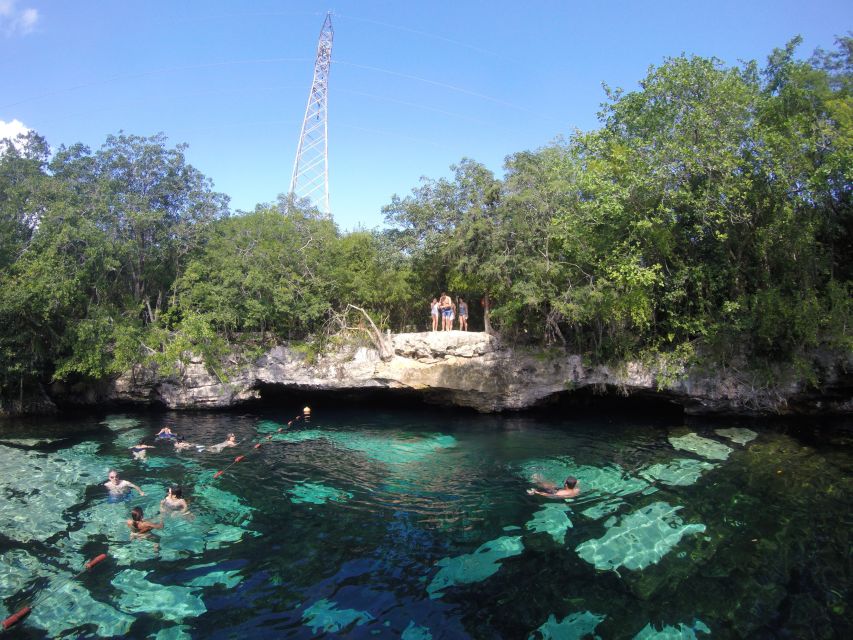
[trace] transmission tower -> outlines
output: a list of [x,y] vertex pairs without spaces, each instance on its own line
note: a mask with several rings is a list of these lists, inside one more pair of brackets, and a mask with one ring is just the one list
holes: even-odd
[[290,187],[290,194],[294,199],[309,198],[326,216],[330,215],[328,173],[327,109],[328,85],[333,38],[333,30],[331,22],[331,12],[328,12],[320,32],[314,69],[314,75],[305,113],[294,164]]

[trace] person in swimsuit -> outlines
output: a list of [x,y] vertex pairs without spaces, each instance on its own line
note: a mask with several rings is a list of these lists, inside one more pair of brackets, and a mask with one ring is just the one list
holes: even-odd
[[170,427],[164,426],[156,435],[155,437],[161,439],[168,439],[175,438],[176,434],[171,431]]
[[126,521],[127,525],[131,530],[131,539],[145,539],[150,537],[149,532],[155,529],[163,529],[164,526],[162,522],[156,523],[144,520],[143,515],[143,511],[141,507],[137,506],[131,510],[131,518]]
[[208,448],[209,451],[220,452],[227,447],[233,447],[237,446],[236,437],[234,433],[229,433],[226,440],[220,443],[213,445]]
[[434,297],[432,300],[430,307],[431,311],[432,331],[437,331],[438,326],[439,312],[439,306],[438,299]]
[[563,487],[559,489],[552,485],[549,486],[547,483],[540,483],[542,489],[531,488],[526,491],[530,495],[538,495],[553,498],[574,498],[580,493],[577,478],[570,476],[565,479]]
[[187,501],[182,496],[182,489],[179,485],[168,488],[166,497],[162,500],[161,499],[160,508],[161,514],[166,513],[187,513],[188,509]]
[[136,485],[126,480],[121,480],[118,473],[114,470],[110,470],[108,474],[108,481],[103,485],[109,490],[109,502],[116,502],[121,501],[129,497],[129,490],[134,489],[138,492],[140,496],[145,496],[144,492]]
[[452,322],[453,306],[450,297],[444,292],[442,292],[439,302],[439,306],[442,316],[442,330],[447,331],[452,330]]
[[182,437],[177,437],[174,441],[174,450],[181,451],[189,449],[195,449],[199,451],[204,450],[205,446],[192,443],[188,442]]
[[461,331],[467,331],[468,329],[467,323],[468,317],[468,308],[467,304],[464,299],[460,297],[458,307],[459,329]]
[[135,460],[146,460],[146,449],[150,449],[155,448],[154,446],[145,444],[141,441],[139,443],[129,448],[130,449]]

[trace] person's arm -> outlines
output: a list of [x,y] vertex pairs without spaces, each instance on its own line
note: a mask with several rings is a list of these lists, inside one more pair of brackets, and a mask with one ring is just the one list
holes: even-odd
[[128,481],[126,481],[128,485],[134,489],[138,492],[140,496],[144,496],[145,495],[141,488],[134,484]]

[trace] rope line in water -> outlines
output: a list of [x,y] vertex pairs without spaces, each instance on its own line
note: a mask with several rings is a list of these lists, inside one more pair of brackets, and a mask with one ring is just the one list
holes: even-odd
[[[215,472],[212,479],[217,479],[236,464],[246,459],[246,455],[251,452],[260,449],[262,444],[266,444],[263,439],[262,441],[255,443],[247,454],[241,454],[234,458],[234,460],[223,469]],[[307,405],[303,410],[302,414],[296,416],[292,419],[288,421],[286,426],[278,428],[276,433],[282,433],[286,428],[291,426],[294,422],[304,418],[305,423],[310,420],[311,410]],[[272,439],[273,434],[268,434],[265,439],[267,443]]]
[[25,605],[2,621],[2,627],[4,632],[25,618],[32,612],[33,608],[39,605],[49,596],[58,591],[70,582],[79,578],[82,574],[91,569],[109,556],[105,553],[101,553],[85,563],[83,569],[75,575],[66,579],[58,586],[47,592],[43,590],[41,594],[36,595],[30,604]]

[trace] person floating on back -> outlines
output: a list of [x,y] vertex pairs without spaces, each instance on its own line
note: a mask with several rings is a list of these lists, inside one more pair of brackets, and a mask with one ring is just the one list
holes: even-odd
[[138,492],[140,496],[145,496],[144,492],[136,485],[126,480],[121,480],[118,473],[114,470],[110,470],[108,474],[108,481],[103,485],[109,490],[109,502],[118,502],[128,498],[130,489],[134,489]]
[[568,476],[565,480],[562,488],[557,488],[552,484],[541,482],[539,483],[542,489],[531,488],[526,491],[530,495],[539,495],[551,498],[572,498],[577,496],[580,492],[578,480],[572,476]]
[[169,426],[165,426],[154,436],[159,439],[171,439],[176,437],[176,433],[172,432]]

